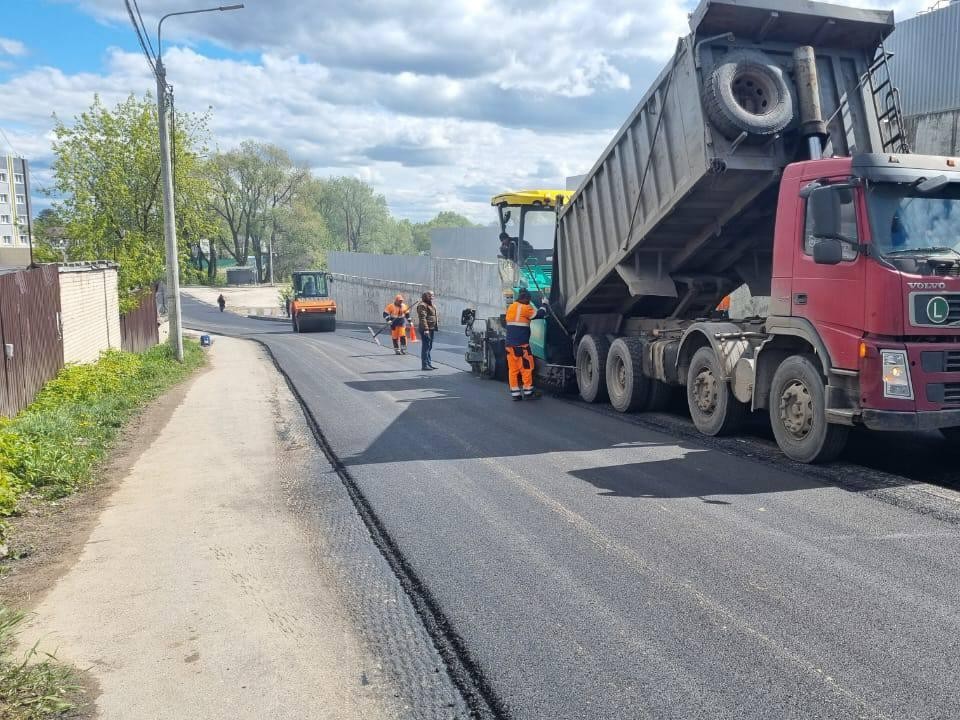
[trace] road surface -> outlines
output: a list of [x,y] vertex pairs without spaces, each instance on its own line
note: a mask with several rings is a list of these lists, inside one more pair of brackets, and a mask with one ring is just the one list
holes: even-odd
[[513,718],[799,718],[954,718],[960,708],[960,497],[951,489],[867,469],[848,461],[885,462],[877,446],[921,447],[928,460],[912,463],[922,475],[955,482],[956,458],[934,437],[858,439],[844,464],[815,470],[784,461],[762,435],[718,441],[697,437],[684,420],[618,416],[561,398],[514,405],[504,387],[468,374],[452,333],[434,354],[442,369],[421,373],[417,357],[397,357],[354,330],[296,336],[285,325],[233,317],[184,298],[186,325],[226,334],[253,336],[265,343],[299,392],[330,446],[429,603],[448,625],[443,630],[461,654],[497,716]]

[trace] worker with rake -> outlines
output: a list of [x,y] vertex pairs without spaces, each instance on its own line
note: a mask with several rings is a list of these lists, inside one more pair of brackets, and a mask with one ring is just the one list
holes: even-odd
[[383,314],[384,321],[390,324],[392,342],[394,350],[397,355],[406,354],[407,346],[407,328],[410,318],[410,310],[401,294],[397,294],[394,300],[385,307]]

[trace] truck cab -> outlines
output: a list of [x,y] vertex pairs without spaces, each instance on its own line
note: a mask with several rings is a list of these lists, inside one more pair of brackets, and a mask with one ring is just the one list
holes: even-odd
[[[786,168],[781,184],[774,246],[771,306],[766,328],[772,333],[789,332],[806,337],[814,349],[827,379],[826,414],[835,422],[882,430],[942,429],[955,436],[960,425],[960,170],[957,159],[903,154],[866,154],[843,158],[796,163]],[[767,347],[777,347],[776,337]]]
[[333,332],[336,328],[336,318],[337,306],[335,300],[330,297],[329,291],[331,280],[329,273],[321,270],[301,270],[292,273],[292,296],[289,309],[293,331],[297,333],[315,331]]

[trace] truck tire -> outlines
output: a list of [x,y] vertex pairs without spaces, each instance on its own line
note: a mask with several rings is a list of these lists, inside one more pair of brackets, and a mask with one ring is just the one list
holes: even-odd
[[849,427],[827,423],[825,396],[825,383],[816,359],[808,355],[794,355],[786,358],[779,366],[774,374],[770,390],[769,409],[773,433],[780,448],[789,458],[802,463],[821,463],[833,461],[845,447],[849,432]]
[[618,338],[610,345],[606,365],[606,385],[610,402],[614,409],[623,413],[646,409],[650,399],[651,382],[642,372],[642,344],[639,338]]
[[765,53],[754,50],[730,51],[721,58],[704,84],[703,99],[706,112],[715,127],[728,139],[735,139],[743,132],[756,136],[767,136],[782,131],[794,121],[796,104],[792,87],[781,68]]
[[608,397],[606,383],[606,365],[610,344],[605,336],[588,334],[583,337],[577,348],[576,365],[577,384],[581,398],[587,403],[597,403],[605,401]]
[[728,383],[723,377],[723,371],[719,360],[711,347],[705,346],[695,352],[689,366],[686,389],[689,410],[694,424],[701,433],[711,436],[731,434],[741,427],[747,413],[747,406],[736,400]]

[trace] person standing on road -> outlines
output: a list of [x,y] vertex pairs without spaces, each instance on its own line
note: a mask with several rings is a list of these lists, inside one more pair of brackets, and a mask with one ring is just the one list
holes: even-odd
[[394,350],[396,355],[406,354],[407,343],[406,338],[406,326],[410,318],[410,311],[401,294],[397,294],[393,302],[387,305],[384,310],[383,315],[384,319],[390,323],[392,341]]
[[417,304],[418,327],[421,338],[421,352],[422,370],[435,370],[432,361],[431,353],[435,335],[439,328],[437,311],[433,302],[434,294],[429,291],[422,294],[421,302]]
[[529,346],[531,320],[544,318],[546,314],[546,301],[538,311],[533,309],[529,292],[525,289],[521,289],[515,302],[510,305],[506,314],[507,327],[505,344],[508,367],[508,379],[511,395],[514,401],[534,398],[533,372],[534,368],[534,359]]
[[224,312],[226,302],[225,298],[221,292],[217,300],[218,307],[219,305],[220,312]]

